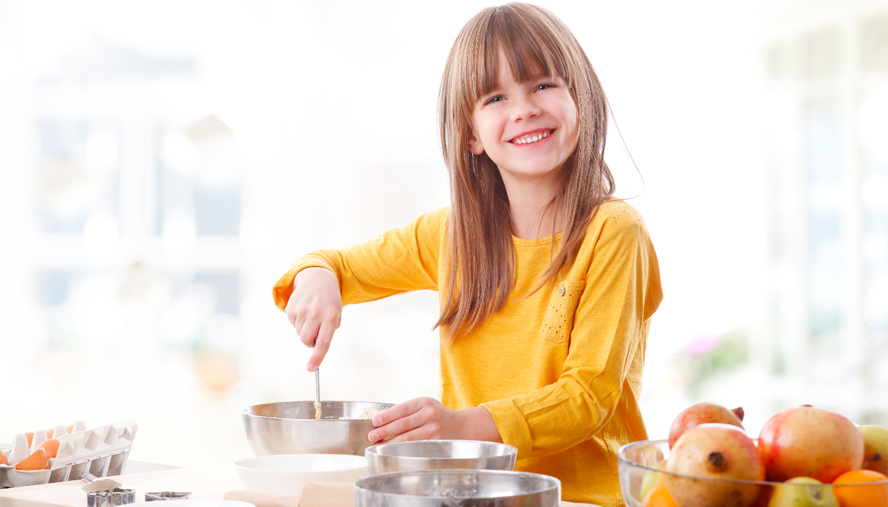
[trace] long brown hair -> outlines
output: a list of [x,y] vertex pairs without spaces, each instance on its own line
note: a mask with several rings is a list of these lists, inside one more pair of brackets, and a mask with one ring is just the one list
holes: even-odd
[[539,74],[560,77],[565,81],[578,110],[577,146],[564,164],[562,186],[554,201],[562,216],[562,234],[560,246],[536,288],[555,281],[561,271],[573,262],[582,243],[588,225],[600,205],[614,193],[614,180],[604,158],[608,113],[607,100],[592,66],[577,40],[560,19],[543,8],[523,3],[512,3],[485,9],[472,18],[459,33],[447,60],[439,95],[439,122],[441,146],[450,177],[451,207],[448,236],[449,275],[445,302],[437,326],[445,327],[450,338],[469,331],[481,324],[504,305],[513,288],[515,261],[508,196],[496,165],[485,153],[476,156],[468,148],[468,135],[474,110],[479,98],[495,88],[497,72],[497,50],[502,47],[516,82],[524,82]]

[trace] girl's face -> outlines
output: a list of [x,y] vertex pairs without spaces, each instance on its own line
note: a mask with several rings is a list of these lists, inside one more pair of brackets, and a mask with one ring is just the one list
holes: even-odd
[[516,82],[504,54],[501,49],[498,53],[496,88],[489,93],[482,96],[475,106],[469,138],[470,149],[476,155],[486,152],[499,169],[507,188],[513,183],[524,181],[546,181],[553,184],[560,180],[563,164],[575,148],[577,133],[577,108],[564,81],[559,77],[537,76],[525,82]]

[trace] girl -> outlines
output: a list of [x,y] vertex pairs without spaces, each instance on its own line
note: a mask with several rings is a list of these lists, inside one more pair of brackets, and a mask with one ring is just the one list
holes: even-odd
[[604,158],[608,104],[592,66],[573,35],[557,17],[540,7],[516,3],[486,9],[471,19],[458,36],[446,64],[439,97],[441,144],[451,183],[451,206],[425,214],[409,225],[348,249],[317,251],[300,258],[274,286],[275,304],[285,312],[305,345],[315,347],[308,362],[309,372],[320,366],[339,323],[343,304],[365,302],[411,290],[432,289],[440,292],[441,402],[428,398],[408,400],[376,416],[368,440],[470,439],[503,442],[518,447],[518,470],[547,474],[561,479],[563,500],[621,506],[616,450],[625,443],[648,438],[638,404],[647,333],[651,317],[662,299],[656,256],[641,216],[629,205],[613,198],[614,182]]

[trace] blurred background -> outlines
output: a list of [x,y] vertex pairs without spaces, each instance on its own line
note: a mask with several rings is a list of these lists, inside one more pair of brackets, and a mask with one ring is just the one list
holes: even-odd
[[[319,248],[348,247],[448,203],[448,182],[437,139],[436,97],[445,60],[458,30],[488,1],[154,0],[0,0],[0,379],[0,442],[10,442],[15,434],[85,420],[90,428],[133,418],[140,426],[131,459],[181,466],[213,464],[250,456],[239,412],[246,406],[265,402],[314,399],[314,378],[304,369],[309,354],[271,298],[271,286],[299,254]],[[750,434],[778,411],[804,402],[843,413],[856,422],[888,426],[888,65],[888,0],[656,1],[541,1],[575,31],[606,89],[619,130],[612,124],[606,157],[617,177],[618,193],[643,213],[658,252],[666,299],[653,319],[647,354],[642,407],[651,438],[666,438],[673,416],[697,400],[745,407]],[[391,402],[438,394],[437,293],[420,292],[347,309],[321,374],[322,399]]]

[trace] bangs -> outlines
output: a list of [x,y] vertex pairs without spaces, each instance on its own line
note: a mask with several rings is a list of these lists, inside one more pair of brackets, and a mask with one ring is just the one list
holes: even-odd
[[478,61],[466,70],[470,76],[469,98],[472,105],[496,87],[498,67],[498,50],[502,49],[511,70],[512,76],[519,83],[543,76],[556,76],[562,78],[570,86],[569,78],[571,74],[565,53],[565,49],[560,42],[554,26],[541,19],[507,5],[494,8],[487,19],[486,26],[479,27],[484,36],[476,38],[477,44],[474,54],[479,55]]

